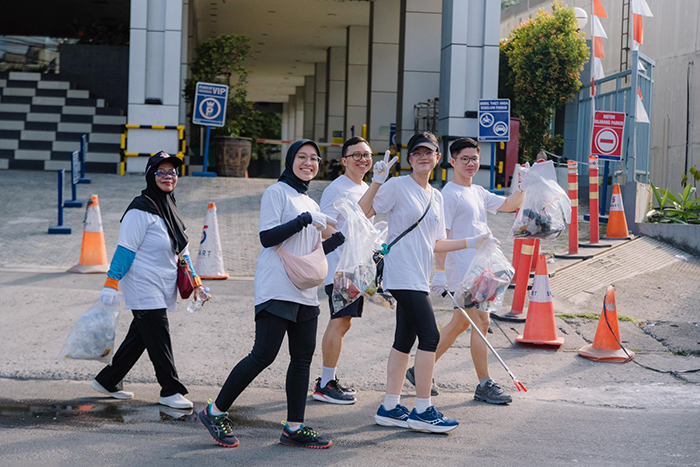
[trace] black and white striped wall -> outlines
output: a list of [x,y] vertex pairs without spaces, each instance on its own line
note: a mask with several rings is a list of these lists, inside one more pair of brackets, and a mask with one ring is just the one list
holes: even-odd
[[86,156],[86,168],[87,172],[118,173],[121,159],[120,152],[121,133],[126,120],[120,109],[107,107],[104,99],[94,98],[85,90],[76,89],[67,81],[62,81],[60,75],[20,72],[0,73],[0,169],[54,170],[63,168],[70,171],[71,152],[79,149],[81,135],[86,134],[88,138],[88,150]]

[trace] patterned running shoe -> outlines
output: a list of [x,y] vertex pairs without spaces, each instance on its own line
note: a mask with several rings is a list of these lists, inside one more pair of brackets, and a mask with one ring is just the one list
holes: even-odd
[[343,389],[338,384],[337,379],[329,381],[324,387],[320,387],[320,377],[317,381],[313,395],[312,394],[313,399],[323,402],[326,402],[334,404],[347,405],[353,404],[357,401],[354,396],[345,393]]
[[209,432],[213,439],[220,445],[226,447],[236,447],[239,445],[239,441],[233,433],[233,424],[229,418],[227,413],[217,416],[212,415],[210,412],[211,404],[211,399],[208,404],[202,411],[198,413],[198,417],[203,426],[208,429]]
[[454,430],[460,424],[457,420],[446,417],[431,405],[425,412],[418,414],[415,408],[411,412],[407,422],[408,425],[411,429],[419,431],[427,431],[435,433],[445,433]]
[[289,446],[302,447],[314,449],[325,449],[332,446],[332,441],[319,436],[317,432],[310,427],[303,425],[295,431],[291,431],[286,423],[282,422],[284,426],[280,441],[281,444]]
[[493,380],[489,380],[482,388],[481,384],[477,385],[476,390],[473,398],[478,401],[483,401],[492,404],[508,404],[512,402],[511,396],[505,393],[503,389]]
[[374,417],[377,424],[383,426],[392,426],[406,428],[410,427],[407,423],[409,416],[409,410],[404,406],[397,404],[392,410],[387,410],[382,403]]

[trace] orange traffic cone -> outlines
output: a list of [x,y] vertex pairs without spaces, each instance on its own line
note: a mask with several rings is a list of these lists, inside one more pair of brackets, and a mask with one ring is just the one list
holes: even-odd
[[84,233],[82,243],[79,264],[70,268],[67,272],[80,273],[107,273],[109,266],[107,258],[104,236],[102,225],[98,196],[93,194],[87,204]]
[[620,187],[620,185],[616,183],[614,186],[610,204],[608,224],[605,238],[616,239],[630,239],[625,216],[622,197]]
[[549,281],[546,259],[545,255],[540,255],[537,261],[536,272],[530,298],[524,332],[516,338],[516,342],[534,344],[561,346],[565,339],[557,337],[555,318]]
[[216,207],[214,203],[209,203],[205,220],[205,224],[203,228],[195,270],[201,279],[219,280],[228,279],[229,276],[224,266],[217,218],[216,213]]
[[592,360],[624,363],[634,358],[635,353],[629,350],[626,354],[618,342],[621,342],[615,300],[615,292],[613,286],[608,286],[605,298],[604,307],[600,317],[593,344],[587,344],[579,349],[579,355]]

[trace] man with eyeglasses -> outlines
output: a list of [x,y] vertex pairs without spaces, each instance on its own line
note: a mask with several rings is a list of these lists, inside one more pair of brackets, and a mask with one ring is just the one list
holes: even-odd
[[[493,194],[481,186],[473,184],[473,179],[480,167],[480,147],[473,138],[459,138],[450,145],[450,162],[454,169],[452,180],[446,184],[442,191],[444,201],[446,234],[448,239],[471,237],[483,233],[476,228],[477,223],[487,223],[487,212],[514,212],[523,202],[523,192],[519,190],[507,198]],[[431,285],[431,291],[438,293],[444,292],[446,285],[450,291],[456,291],[476,253],[477,249],[465,249],[448,253],[436,253],[436,268]],[[511,397],[490,377],[488,367],[488,347],[473,329],[470,344],[472,357],[479,382],[474,396],[476,400],[494,404],[506,404],[512,401]],[[436,361],[450,348],[460,334],[469,328],[469,321],[455,308],[451,322],[440,330],[440,339],[436,352]],[[484,335],[488,332],[490,321],[489,313],[468,306],[466,311]],[[433,394],[437,396],[437,390],[433,385]]]
[[[336,376],[336,369],[340,356],[344,335],[350,330],[352,318],[361,318],[363,309],[363,297],[341,310],[334,310],[332,296],[334,275],[342,252],[342,246],[327,255],[328,267],[328,275],[325,281],[325,291],[328,296],[331,316],[324,334],[322,342],[323,365],[321,377],[317,379],[312,398],[316,400],[341,405],[354,404],[356,401],[354,388],[340,385]],[[344,142],[342,149],[341,163],[346,172],[334,180],[323,192],[320,204],[321,212],[338,221],[334,228],[339,231],[344,227],[346,221],[333,205],[338,198],[346,198],[356,204],[369,187],[362,179],[372,166],[372,151],[367,141],[360,137],[353,137]]]

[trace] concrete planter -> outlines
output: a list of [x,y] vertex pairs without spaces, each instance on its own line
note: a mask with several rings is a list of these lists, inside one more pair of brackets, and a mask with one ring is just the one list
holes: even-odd
[[638,223],[637,226],[641,234],[647,236],[658,239],[696,255],[700,256],[700,225],[667,224],[653,223]]

